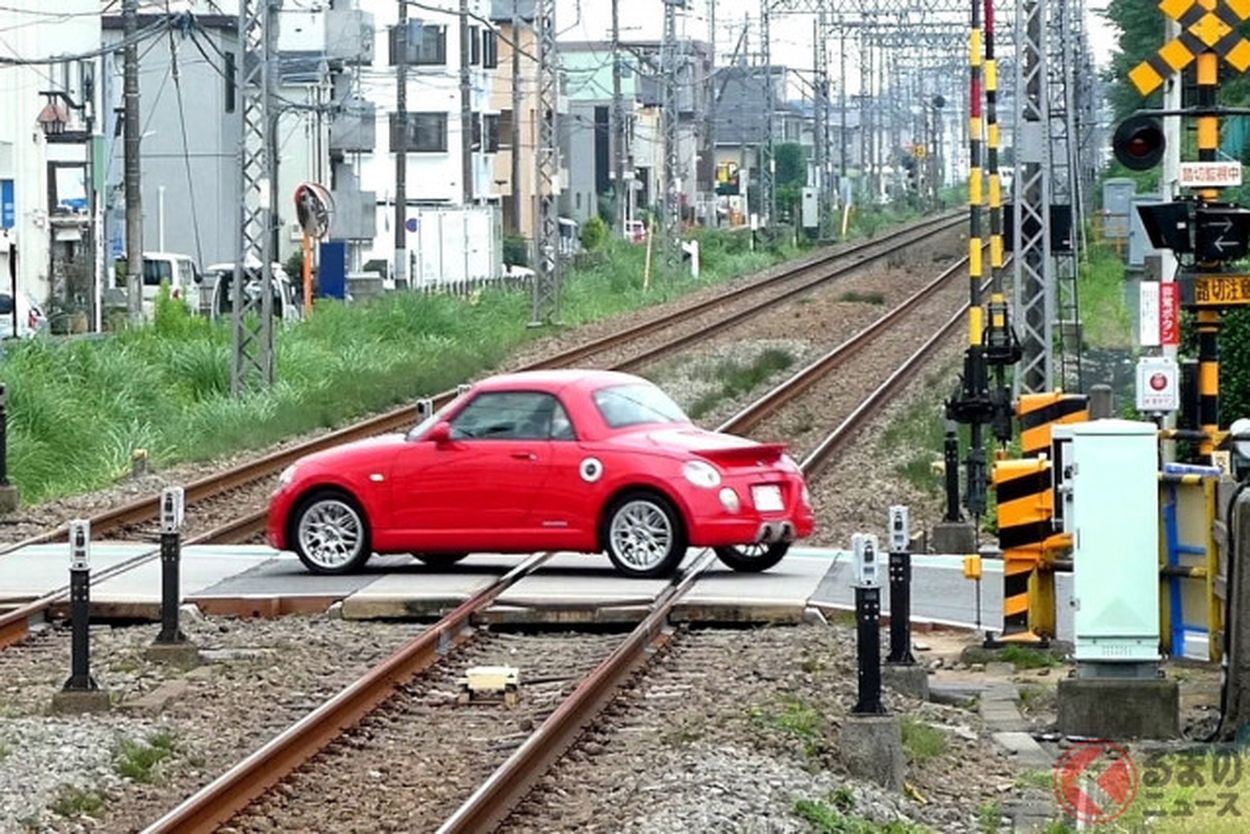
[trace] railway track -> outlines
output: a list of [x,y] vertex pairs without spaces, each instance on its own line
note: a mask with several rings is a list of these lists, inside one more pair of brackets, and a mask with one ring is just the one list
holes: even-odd
[[[914,245],[960,225],[961,216],[946,215],[929,219],[877,239],[842,248],[780,274],[738,286],[729,291],[531,363],[517,370],[575,366],[594,356],[613,351],[700,316],[739,302],[749,302],[739,309],[613,365],[615,370],[630,370],[731,328],[766,310],[881,259],[903,247]],[[413,425],[414,411],[404,406],[184,485],[188,519],[196,506],[243,489],[256,488],[262,495],[269,487],[265,482],[302,456],[367,437],[401,430]],[[157,495],[153,494],[95,515],[90,519],[94,538],[148,537],[155,532]],[[215,536],[201,540],[205,543],[235,543],[256,536],[264,527],[255,517],[233,530],[214,531]],[[32,545],[60,541],[68,534],[65,526],[61,525],[0,548],[0,556]],[[431,397],[436,409],[456,396],[457,390],[447,390]]]
[[[503,591],[499,583],[513,583],[539,567],[546,556],[541,553],[509,572],[358,681],[208,785],[146,829],[149,833],[209,831],[233,819],[286,777],[295,772],[373,709],[406,687],[408,681],[473,633],[469,624]],[[569,691],[567,697],[545,712],[540,724],[444,819],[438,829],[441,834],[489,831],[509,816],[547,769],[560,757],[612,699],[620,686],[672,637],[668,619],[674,606],[714,561],[711,552],[696,555],[653,602],[644,620]],[[913,294],[900,309],[887,313],[840,348],[812,363],[731,419],[721,428],[756,424],[846,360],[903,315],[928,301],[960,269],[961,261]],[[968,310],[965,302],[887,377],[861,405],[842,420],[799,464],[808,478],[818,477],[866,414],[871,413],[921,367],[936,345],[948,336]],[[377,734],[369,730],[354,747],[369,746]],[[249,831],[245,815],[236,827]],[[307,784],[324,786],[324,780],[309,780]],[[430,776],[437,781],[445,775],[438,771]],[[394,747],[387,747],[387,756],[397,755]]]
[[[864,329],[806,367],[717,428],[721,431],[744,433],[846,363],[900,319],[926,303],[967,262],[964,257]],[[353,439],[409,426],[413,416],[410,409],[400,409],[305,444],[246,464],[221,476],[233,487],[265,477],[261,472],[275,473],[303,454]],[[0,615],[0,649],[25,637],[30,623],[46,615],[50,608],[68,598],[68,585]],[[186,545],[239,543],[251,540],[263,533],[267,512],[262,506],[185,540]],[[891,391],[874,393],[834,434],[817,445],[808,457],[814,477],[824,468],[825,461],[839,449],[860,418],[910,376],[910,371],[893,375]],[[837,272],[816,278],[808,277],[774,295],[753,310],[753,315],[811,289],[815,285],[856,268],[844,265]],[[91,576],[93,585],[158,558],[160,549],[154,548]],[[648,333],[682,318],[678,311],[590,343],[612,348],[623,342],[623,334],[645,329]],[[133,524],[142,503],[147,513],[154,514],[157,504],[155,497],[145,502],[135,502],[108,514],[105,524]],[[223,500],[225,493],[212,491],[214,478],[205,478],[186,487],[189,504],[197,494],[201,500]],[[585,344],[546,360],[553,366],[575,364],[593,353]],[[716,329],[705,329],[694,334],[684,334],[669,343],[672,350],[684,348],[697,338],[708,338]],[[947,227],[945,220],[926,224],[918,235],[923,238]],[[436,407],[457,395],[449,390],[436,399]],[[642,355],[653,362],[658,352],[654,349]],[[694,305],[700,311],[720,297]],[[956,324],[957,315],[944,327],[943,334]],[[921,362],[924,348],[912,357],[916,364]],[[96,520],[92,520],[93,535],[99,535]],[[28,544],[52,540],[39,537]],[[863,256],[868,260],[879,258],[880,254]],[[747,288],[738,288],[734,293],[742,295]],[[361,434],[360,425],[371,426]],[[732,322],[737,323],[747,316],[741,315]],[[806,271],[818,265],[803,266]]]

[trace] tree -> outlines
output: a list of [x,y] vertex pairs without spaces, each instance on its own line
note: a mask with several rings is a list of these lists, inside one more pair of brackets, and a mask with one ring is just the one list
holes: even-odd
[[782,143],[774,147],[776,197],[778,204],[793,211],[800,201],[803,189],[807,181],[807,165],[805,148],[797,143]]

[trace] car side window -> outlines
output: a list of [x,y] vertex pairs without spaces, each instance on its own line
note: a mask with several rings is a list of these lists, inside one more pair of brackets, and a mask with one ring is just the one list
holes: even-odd
[[554,440],[576,440],[576,434],[567,413],[560,403],[553,399],[553,408],[550,419],[550,438]]
[[551,395],[540,392],[485,392],[475,397],[450,423],[452,439],[483,439],[544,440],[550,438],[553,428],[553,415],[559,405]]

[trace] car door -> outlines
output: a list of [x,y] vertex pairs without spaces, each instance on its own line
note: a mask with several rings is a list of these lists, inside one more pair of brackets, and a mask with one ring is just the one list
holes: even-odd
[[549,465],[545,484],[536,497],[533,511],[534,521],[540,532],[542,549],[596,550],[596,509],[602,499],[601,492],[602,460],[586,452],[576,427],[562,403],[557,400],[553,404],[550,425]]
[[421,538],[430,548],[525,550],[532,548],[536,530],[531,511],[547,477],[550,462],[549,417],[544,424],[543,415],[550,413],[551,394],[531,391],[485,391],[476,395],[451,420],[450,440],[433,449],[418,450],[412,456],[415,467],[399,461],[392,481],[395,526]]

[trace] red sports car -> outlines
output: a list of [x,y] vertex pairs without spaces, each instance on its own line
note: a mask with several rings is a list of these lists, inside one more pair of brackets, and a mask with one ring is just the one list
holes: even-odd
[[619,573],[651,578],[673,572],[689,546],[714,548],[722,561],[736,570],[762,571],[778,563],[795,539],[808,536],[814,528],[810,500],[800,469],[779,444],[765,444],[697,428],[668,396],[645,379],[612,371],[556,370],[501,375],[479,382],[405,435],[383,436],[307,456],[283,472],[269,508],[267,539],[274,548],[294,550],[310,571],[342,574],[361,567],[372,553],[411,553],[426,563],[449,566],[471,552],[606,551]]

